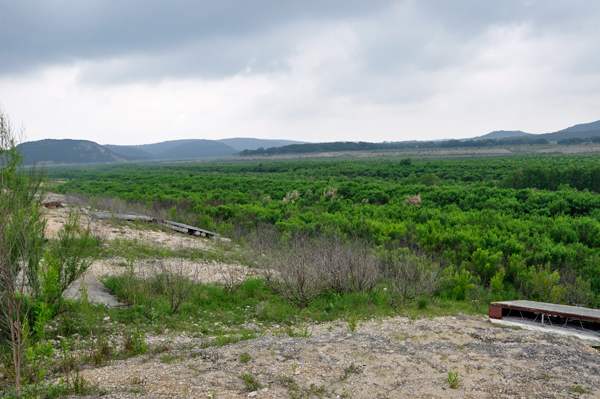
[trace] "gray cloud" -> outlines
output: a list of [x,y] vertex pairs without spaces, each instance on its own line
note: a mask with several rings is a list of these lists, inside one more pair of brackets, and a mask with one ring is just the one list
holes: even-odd
[[[257,65],[270,65],[286,54],[289,44],[282,44],[282,37],[275,37],[292,25],[306,21],[325,22],[364,16],[387,5],[390,0],[377,0],[366,2],[358,0],[334,0],[326,1],[306,0],[294,2],[271,0],[243,1],[219,0],[198,2],[190,0],[169,2],[145,0],[131,1],[85,1],[72,0],[57,2],[40,1],[0,2],[0,52],[3,56],[0,72],[13,73],[48,65],[72,62],[76,60],[110,59],[134,55],[154,57],[164,54],[169,57],[180,48],[184,55],[182,62],[194,58],[203,58],[208,61],[195,68],[196,73],[214,74],[221,69],[225,75],[245,67],[253,59]],[[271,45],[274,40],[280,44]],[[201,68],[207,64],[206,71]]]
[[[600,3],[585,1],[561,1],[511,0],[495,2],[431,0],[377,1],[343,0],[318,1],[312,0],[285,2],[274,0],[246,1],[242,0],[184,1],[166,2],[145,0],[129,1],[71,1],[58,2],[38,1],[0,2],[0,52],[3,56],[0,74],[17,74],[47,66],[83,62],[80,80],[99,84],[183,76],[222,77],[242,73],[261,73],[284,72],[291,69],[289,60],[296,54],[298,43],[331,25],[346,23],[353,30],[358,40],[352,59],[357,89],[370,84],[369,75],[408,76],[417,72],[442,70],[462,65],[475,57],[482,46],[476,42],[493,27],[527,26],[531,37],[558,34],[593,39],[600,13]],[[595,40],[585,55],[580,55],[575,69],[593,71],[598,65],[599,42]],[[331,80],[331,87],[340,86]],[[382,78],[373,77],[375,83]]]
[[363,131],[376,131],[379,139],[401,139],[387,134],[398,132],[397,125],[442,137],[468,137],[462,126],[468,125],[475,135],[498,129],[555,130],[596,117],[600,90],[600,3],[587,0],[373,0],[305,0],[299,1],[253,0],[176,1],[169,3],[153,0],[109,1],[94,0],[28,1],[0,1],[0,79],[1,101],[18,109],[23,120],[33,119],[40,135],[50,132],[113,131],[117,142],[131,131],[153,132],[160,141],[166,131],[193,137],[200,131],[226,135],[263,134],[278,138],[285,134],[313,134],[312,140],[331,139],[364,139]]

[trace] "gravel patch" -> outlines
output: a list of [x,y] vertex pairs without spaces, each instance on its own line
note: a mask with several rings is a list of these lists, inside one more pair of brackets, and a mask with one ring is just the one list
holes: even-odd
[[[318,397],[379,398],[550,398],[595,397],[600,387],[600,357],[597,351],[572,339],[545,333],[496,328],[484,320],[457,320],[452,317],[414,320],[399,317],[365,322],[354,332],[348,332],[346,323],[312,325],[312,336],[308,338],[290,337],[272,329],[261,337],[221,347],[202,348],[204,340],[184,335],[151,337],[152,344],[170,342],[171,349],[165,353],[140,356],[83,372],[84,379],[110,391],[104,398],[177,398],[198,397],[229,398],[252,397],[265,398]],[[258,381],[261,387],[249,393],[240,375],[250,375]],[[446,382],[449,372],[458,372],[459,384],[455,390]],[[570,392],[575,385],[591,389],[590,395]],[[250,360],[242,361],[242,354],[249,354]]]

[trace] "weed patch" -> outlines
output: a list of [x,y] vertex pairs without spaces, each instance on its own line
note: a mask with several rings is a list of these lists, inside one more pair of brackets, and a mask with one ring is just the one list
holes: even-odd
[[457,389],[459,384],[460,384],[460,379],[458,371],[453,373],[449,371],[448,373],[447,382],[452,389]]
[[237,377],[242,380],[244,383],[245,387],[245,391],[250,392],[256,391],[261,388],[262,388],[262,386],[256,378],[249,374],[244,374]]

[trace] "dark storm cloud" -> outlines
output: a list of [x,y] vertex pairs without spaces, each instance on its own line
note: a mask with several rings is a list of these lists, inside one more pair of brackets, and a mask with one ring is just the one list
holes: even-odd
[[[475,56],[479,48],[474,43],[493,27],[527,26],[529,36],[560,35],[581,36],[581,40],[589,41],[588,49],[573,69],[594,71],[598,65],[598,40],[596,35],[600,12],[600,2],[584,1],[541,1],[419,0],[407,1],[373,0],[285,1],[277,0],[151,1],[46,0],[42,1],[0,1],[0,8],[0,74],[17,74],[49,66],[81,62],[86,63],[78,79],[100,83],[187,76],[221,77],[244,72],[270,73],[290,70],[289,59],[295,54],[299,42],[336,23],[346,23],[355,33],[357,41],[352,61],[355,87],[379,83],[378,75],[409,76],[417,71],[435,71],[463,64]],[[347,71],[338,75],[348,82]],[[332,87],[338,86],[334,78],[329,81]],[[353,84],[345,87],[352,92]]]
[[[0,73],[17,73],[49,65],[84,60],[97,60],[136,56],[157,61],[150,69],[158,73],[184,73],[222,75],[238,72],[253,64],[255,68],[268,69],[284,66],[283,60],[294,40],[283,37],[291,26],[305,22],[319,23],[361,17],[385,7],[390,1],[333,0],[327,1],[306,0],[292,2],[275,0],[237,1],[228,0],[167,2],[161,1],[43,1],[0,1],[0,52],[3,57]],[[156,59],[163,55],[174,56],[173,62]]]

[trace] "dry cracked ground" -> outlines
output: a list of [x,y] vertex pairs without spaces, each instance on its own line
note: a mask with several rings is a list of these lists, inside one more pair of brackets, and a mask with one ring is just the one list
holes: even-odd
[[[345,322],[311,325],[303,337],[293,337],[278,328],[263,331],[260,337],[224,346],[206,347],[207,340],[183,333],[149,336],[150,349],[147,354],[124,360],[115,360],[104,366],[84,369],[82,375],[87,382],[107,392],[102,398],[307,398],[311,397],[350,398],[551,398],[600,397],[600,356],[596,349],[586,346],[572,338],[545,333],[495,327],[488,320],[460,316],[412,320],[402,317],[364,321],[353,329]],[[139,232],[128,229],[99,225],[109,237],[137,237],[168,245],[209,245],[210,241],[160,232]],[[50,230],[59,228],[64,218],[62,211],[54,210],[47,214]],[[115,262],[104,261],[92,266],[97,274],[118,272]],[[224,266],[208,262],[202,275],[209,281]],[[455,387],[448,380],[449,371],[455,379]]]

